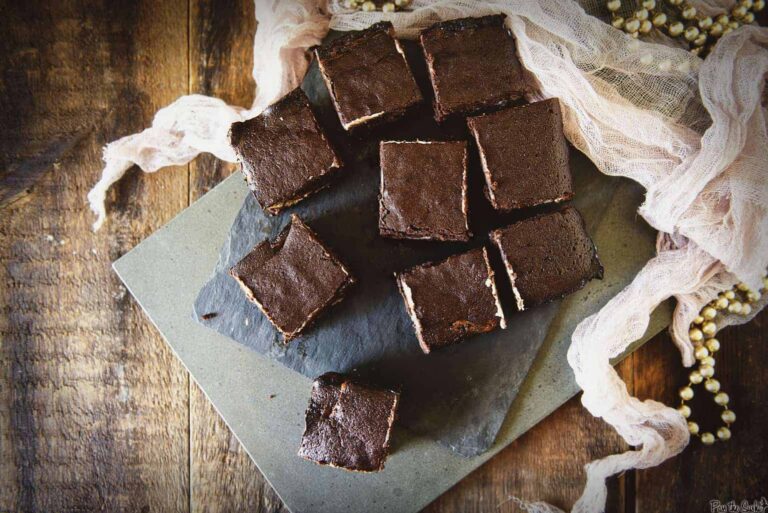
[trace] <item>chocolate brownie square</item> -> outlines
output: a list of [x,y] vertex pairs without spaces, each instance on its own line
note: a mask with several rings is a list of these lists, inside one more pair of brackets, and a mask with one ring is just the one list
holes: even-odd
[[422,96],[411,72],[400,44],[393,36],[393,28],[391,22],[379,22],[364,30],[349,33],[315,49],[319,69],[328,89],[342,125],[346,131],[358,126],[379,124],[398,118],[423,101]]
[[309,406],[306,412],[305,428],[298,455],[313,462],[353,471],[372,472],[382,470],[388,454],[390,438],[399,400],[399,393],[357,383],[340,374],[327,373],[314,380]]
[[569,164],[569,150],[563,130],[562,116],[559,103],[556,98],[466,119],[468,126],[477,144],[486,183],[486,195],[496,210],[503,212],[550,203],[557,203],[571,199],[573,195],[572,179]]
[[464,18],[437,23],[422,31],[419,38],[426,60],[435,97],[435,119],[440,122],[454,115],[466,115],[489,108],[501,107],[521,99],[530,89],[525,80],[522,66],[517,56],[515,39],[504,25],[505,15],[494,15],[476,18]]
[[284,229],[275,242],[265,241],[259,244],[230,270],[230,275],[239,283],[249,300],[255,303],[268,319],[283,335],[286,343],[304,332],[327,308],[341,300],[346,290],[355,280],[347,269],[338,259],[296,215],[292,215],[290,225]]
[[575,208],[568,207],[556,212],[521,221],[491,233],[491,239],[500,250],[516,298],[518,310],[523,310],[542,303],[563,297],[582,288],[590,279],[603,277],[603,268],[598,258],[596,249],[586,230],[582,217]]
[[230,142],[241,164],[241,169],[249,186],[261,207],[273,215],[301,200],[327,185],[342,165],[341,160],[328,141],[317,121],[304,92],[297,88],[256,117],[245,121],[232,124],[230,131]]
[[405,303],[406,310],[413,323],[417,338],[424,353],[458,342],[470,335],[487,332],[506,327],[505,317],[498,298],[494,274],[490,265],[486,248],[481,248],[453,256],[441,262],[420,265],[396,275],[398,286]]
[[433,141],[387,141],[380,144],[381,182],[379,204],[379,228],[381,236],[402,239],[428,239],[446,241],[468,241],[471,235],[467,219],[467,144],[462,141],[441,142]]

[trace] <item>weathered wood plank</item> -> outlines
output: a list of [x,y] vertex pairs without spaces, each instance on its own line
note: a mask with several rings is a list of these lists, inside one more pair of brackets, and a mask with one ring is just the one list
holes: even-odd
[[0,511],[185,511],[188,507],[188,381],[185,373],[114,275],[109,263],[161,225],[187,204],[187,168],[145,177],[134,171],[111,195],[113,216],[103,231],[95,235],[89,230],[93,219],[85,204],[85,195],[99,173],[102,143],[140,129],[150,122],[153,112],[187,90],[187,2],[179,0],[160,2],[68,1],[3,2],[0,26],[4,46],[0,87],[4,115],[0,128],[0,151],[6,171],[12,164],[24,181],[30,159],[50,154],[52,164],[35,174],[33,189],[26,202],[3,209],[0,224],[0,410]]
[[[280,512],[286,511],[279,499],[200,389],[193,383],[190,388],[190,450],[191,512],[218,512],[237,511]],[[252,1],[248,0],[206,0],[190,3],[190,91],[219,97],[232,104],[247,106],[253,101],[254,85],[250,73],[252,58],[252,40],[255,29]],[[235,166],[219,161],[210,155],[203,155],[190,164],[190,202],[193,202],[231,173],[237,170]]]
[[[698,439],[693,439],[689,447],[680,455],[656,468],[636,472],[636,513],[654,513],[660,511],[710,511],[710,500],[730,501],[755,500],[768,495],[765,490],[768,479],[768,441],[766,437],[768,422],[768,398],[764,390],[768,377],[768,311],[764,311],[747,325],[727,328],[717,335],[723,347],[716,355],[716,377],[731,398],[737,421],[732,428],[733,438],[726,443],[718,443],[711,447],[704,447]],[[677,389],[687,382],[688,371],[681,367],[679,353],[666,335],[661,339],[655,340],[637,354],[635,370],[636,392],[640,398],[651,398],[669,404],[678,404]],[[722,424],[718,416],[721,410],[712,400],[712,395],[697,386],[697,396],[692,403],[693,414],[703,430],[713,431]]]

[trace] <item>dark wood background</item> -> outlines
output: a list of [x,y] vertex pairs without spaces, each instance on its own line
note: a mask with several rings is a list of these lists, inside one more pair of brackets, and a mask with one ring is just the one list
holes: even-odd
[[[72,511],[287,511],[216,413],[111,271],[110,264],[235,170],[207,155],[189,164],[147,176],[135,169],[109,193],[110,219],[103,230],[94,235],[85,197],[101,171],[101,147],[107,142],[149,126],[154,112],[185,93],[205,93],[248,106],[254,90],[250,79],[251,39],[255,29],[251,0],[78,1],[0,0],[0,371],[0,511],[37,512]],[[609,512],[709,511],[708,500],[755,499],[768,494],[768,400],[763,391],[768,381],[767,312],[747,326],[726,330],[717,366],[718,377],[733,399],[738,418],[732,442],[705,449],[695,440],[683,455],[655,469],[629,473],[610,480]],[[428,507],[429,512],[516,512],[510,494],[571,507],[584,485],[583,465],[590,460],[628,448],[602,421],[592,418],[574,399]],[[619,372],[637,396],[673,403],[686,374],[666,333],[660,335],[619,366]]]

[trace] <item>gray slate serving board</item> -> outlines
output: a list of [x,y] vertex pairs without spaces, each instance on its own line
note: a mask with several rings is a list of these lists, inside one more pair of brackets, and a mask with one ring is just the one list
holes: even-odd
[[[624,287],[654,252],[654,234],[635,213],[643,195],[638,185],[622,179],[606,203],[603,215],[590,230],[606,267],[606,280],[592,282],[585,289],[563,301],[549,328],[547,336],[491,448],[482,454],[471,458],[462,457],[426,437],[401,429],[395,433],[393,451],[384,471],[373,475],[352,473],[317,466],[295,456],[303,428],[303,419],[312,380],[199,324],[191,316],[192,305],[219,258],[219,252],[248,191],[236,173],[113,264],[118,275],[192,375],[290,510],[295,513],[378,512],[408,513],[418,511],[576,394],[578,390],[565,357],[572,330],[581,319],[600,308],[607,300]],[[641,343],[667,325],[671,311],[666,306],[657,310]]]

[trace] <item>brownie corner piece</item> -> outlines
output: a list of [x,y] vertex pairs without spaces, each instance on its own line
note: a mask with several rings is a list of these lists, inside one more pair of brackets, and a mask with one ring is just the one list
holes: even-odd
[[339,373],[326,373],[316,379],[313,384],[310,400],[305,416],[305,428],[297,455],[315,463],[360,472],[375,472],[383,469],[388,454],[392,429],[395,421],[399,400],[399,392],[359,383]]
[[396,274],[397,284],[405,304],[406,311],[412,321],[418,341],[424,353],[456,343],[471,335],[489,332],[499,328],[506,328],[506,321],[498,296],[495,278],[485,247],[452,256],[440,262],[423,264]]
[[521,221],[491,233],[491,239],[500,251],[517,303],[518,311],[553,300],[561,298],[580,289],[590,280],[603,277],[603,267],[599,260],[596,248],[588,233],[583,219],[578,211],[572,207]]
[[557,97],[547,100],[468,118],[467,125],[476,143],[485,180],[485,193],[495,210],[504,212],[551,203],[559,203],[573,198],[573,188],[569,160],[569,149],[564,133],[561,109]]
[[467,144],[463,141],[383,141],[380,145],[380,161],[381,179],[379,199],[379,231],[381,236],[390,238],[450,241],[468,241],[471,236],[468,224],[467,177]]
[[393,36],[393,25],[389,22],[379,22],[363,30],[348,33],[315,49],[319,69],[327,87],[343,128],[349,131],[363,126],[368,127],[385,123],[401,117],[422,102],[423,98],[410,69],[400,44]]
[[319,124],[303,90],[296,88],[256,117],[232,124],[229,131],[230,144],[234,150],[249,188],[262,208],[272,216],[293,205],[329,184],[342,166],[342,161],[328,140]]
[[504,25],[505,14],[452,20],[437,23],[423,30],[419,36],[435,98],[435,118],[440,122],[452,117],[472,114],[486,109],[502,107],[517,101],[524,97],[531,89],[527,83],[522,66],[517,55],[515,39]]
[[309,326],[331,306],[341,301],[348,287],[356,281],[342,262],[322,243],[314,233],[295,213],[290,223],[273,242],[265,241],[257,245],[244,257],[230,269],[229,273],[238,283],[248,299],[255,304],[282,335],[286,343],[304,333]]

